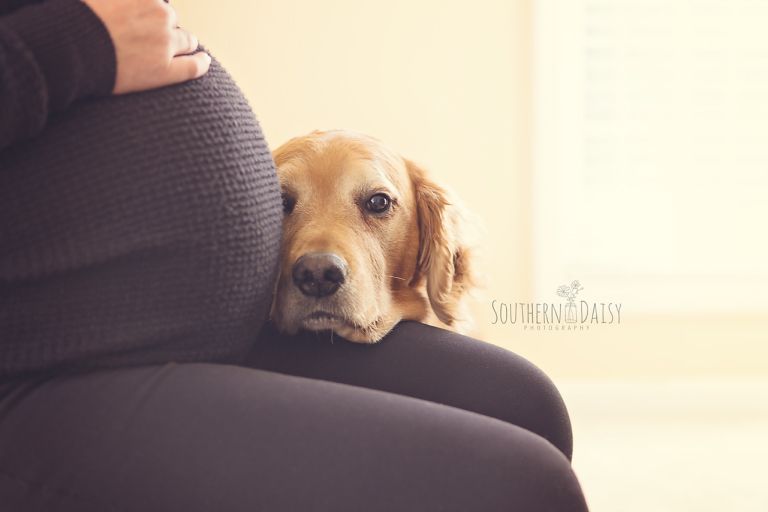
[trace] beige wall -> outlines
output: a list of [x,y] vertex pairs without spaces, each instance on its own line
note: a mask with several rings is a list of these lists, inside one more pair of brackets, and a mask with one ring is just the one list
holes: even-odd
[[488,286],[476,307],[477,335],[526,355],[555,376],[638,376],[765,373],[768,354],[763,339],[763,317],[648,316],[626,315],[623,325],[587,333],[523,333],[518,327],[492,325],[491,298],[532,300],[531,263],[531,0],[479,0],[475,2],[329,0],[321,2],[289,0],[227,0],[213,4],[199,0],[174,1],[182,26],[193,30],[236,79],[252,103],[273,149],[289,138],[317,128],[350,128],[377,136],[407,156],[430,168],[437,179],[458,191],[466,204],[483,219],[487,233],[484,245]]

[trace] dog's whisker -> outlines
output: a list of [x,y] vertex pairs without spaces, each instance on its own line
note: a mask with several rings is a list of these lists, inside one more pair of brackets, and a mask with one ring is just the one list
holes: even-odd
[[391,278],[400,280],[405,281],[408,279],[402,277],[391,275],[386,275],[386,277],[390,277]]

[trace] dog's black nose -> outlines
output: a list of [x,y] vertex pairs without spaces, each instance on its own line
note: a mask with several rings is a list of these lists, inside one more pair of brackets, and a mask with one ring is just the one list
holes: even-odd
[[340,257],[331,253],[307,253],[300,257],[293,266],[292,273],[293,282],[304,295],[316,297],[322,297],[334,294],[344,282],[347,272],[346,262]]

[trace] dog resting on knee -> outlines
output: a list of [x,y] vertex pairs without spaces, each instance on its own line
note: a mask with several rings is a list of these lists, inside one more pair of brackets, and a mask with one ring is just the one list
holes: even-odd
[[414,320],[462,332],[468,324],[466,305],[467,294],[475,285],[470,249],[466,241],[466,221],[462,210],[446,190],[429,179],[424,169],[389,149],[377,139],[350,131],[317,131],[289,140],[273,153],[282,190],[284,213],[280,270],[270,317],[281,331],[292,334],[300,330],[331,331],[352,342],[376,343],[401,320]]

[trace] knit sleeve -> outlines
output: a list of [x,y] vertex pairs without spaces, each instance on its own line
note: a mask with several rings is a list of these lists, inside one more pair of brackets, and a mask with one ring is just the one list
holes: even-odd
[[42,3],[26,6],[0,17],[0,152],[14,143],[36,136],[43,129],[50,114],[65,109],[75,101],[88,96],[107,95],[113,91],[116,72],[115,50],[107,28],[94,12],[82,0],[49,0]]

